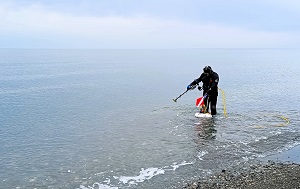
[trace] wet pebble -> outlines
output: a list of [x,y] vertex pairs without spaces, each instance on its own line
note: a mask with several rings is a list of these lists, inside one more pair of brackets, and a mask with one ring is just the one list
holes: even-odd
[[208,178],[200,179],[198,181],[186,186],[185,189],[212,189],[216,188],[221,189],[239,188],[248,189],[256,189],[261,188],[268,189],[279,188],[286,189],[295,188],[300,188],[300,165],[292,163],[277,163],[269,161],[266,165],[256,164],[250,165],[247,171],[241,172],[233,170],[234,174],[230,171],[225,169],[221,170],[219,174],[212,175]]

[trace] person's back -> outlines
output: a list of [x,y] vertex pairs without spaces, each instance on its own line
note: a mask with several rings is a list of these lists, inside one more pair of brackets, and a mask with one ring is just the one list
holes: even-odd
[[216,109],[218,93],[218,87],[219,77],[217,73],[213,71],[212,71],[210,79],[210,86],[208,91],[210,106],[211,104],[210,110],[211,108],[211,114],[214,115],[216,114]]
[[210,84],[209,88],[211,89],[212,93],[216,93],[218,96],[218,87],[219,77],[217,73],[213,71],[212,72],[210,76],[210,81],[209,85]]

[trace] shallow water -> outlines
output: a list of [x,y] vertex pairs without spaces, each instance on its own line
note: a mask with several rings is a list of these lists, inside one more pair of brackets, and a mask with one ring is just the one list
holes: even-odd
[[[195,178],[204,176],[241,163],[281,152],[300,144],[299,126],[299,66],[300,54],[298,49],[249,49],[245,50],[235,49],[230,50],[216,49],[154,50],[11,50],[1,49],[0,54],[0,78],[1,82],[0,95],[1,109],[0,146],[1,188],[166,188],[179,187]],[[175,103],[171,100],[184,92],[186,85],[199,76],[204,65],[210,65],[221,77],[219,87],[225,92],[227,118],[224,113],[221,92],[218,101],[218,114],[211,119],[193,117],[197,109],[193,103],[202,93],[196,90],[188,92]]]

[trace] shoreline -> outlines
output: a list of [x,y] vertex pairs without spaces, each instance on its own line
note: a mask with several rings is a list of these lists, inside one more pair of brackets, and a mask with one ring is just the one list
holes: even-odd
[[270,161],[268,160],[279,162],[288,162],[293,163],[300,164],[300,145],[297,145],[292,148],[280,153],[268,156],[264,158],[261,159],[264,161]]
[[252,162],[246,162],[236,167],[229,168],[228,170],[220,170],[220,172],[205,178],[200,178],[184,187],[186,189],[235,189],[239,188],[246,189],[273,189],[277,188],[284,189],[300,189],[300,144],[288,150],[278,154],[272,155],[256,160]]

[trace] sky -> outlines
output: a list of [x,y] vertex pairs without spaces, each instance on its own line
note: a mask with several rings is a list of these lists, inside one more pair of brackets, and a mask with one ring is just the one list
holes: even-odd
[[195,48],[300,48],[300,0],[294,0],[0,0],[0,48],[51,48],[128,49]]

